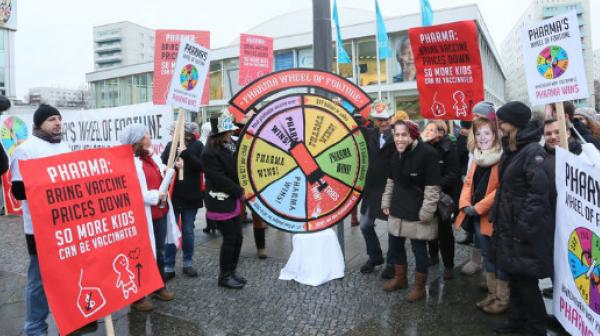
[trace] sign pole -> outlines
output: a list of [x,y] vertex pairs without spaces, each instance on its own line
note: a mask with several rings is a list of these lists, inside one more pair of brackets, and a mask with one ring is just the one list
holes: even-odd
[[115,336],[114,328],[113,324],[112,315],[107,315],[104,319],[105,324],[105,328],[106,336]]
[[[185,116],[184,117],[183,119],[184,121],[182,125],[180,125],[179,140],[178,144],[179,146],[182,150],[186,149],[185,144]],[[184,177],[184,165],[182,161],[181,169],[180,167],[178,177],[180,181],[182,181]],[[186,115],[184,109],[179,108],[179,114],[182,115]]]
[[179,113],[175,128],[173,133],[170,151],[169,150],[169,155],[167,164],[167,168],[172,168],[175,160],[177,146],[179,145],[179,133],[181,130],[185,121],[184,116],[182,112],[184,110],[180,109],[179,108]]
[[557,118],[559,125],[559,127],[560,147],[566,150],[568,150],[568,143],[566,123],[563,102],[557,102],[555,106],[556,106]]

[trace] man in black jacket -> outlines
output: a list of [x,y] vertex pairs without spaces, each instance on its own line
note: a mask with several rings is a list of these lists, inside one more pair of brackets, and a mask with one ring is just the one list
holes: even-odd
[[[197,124],[192,122],[186,122],[184,128],[184,135],[185,143],[180,145],[178,152],[184,163],[184,171],[183,180],[179,180],[176,173],[176,179],[174,187],[172,200],[174,213],[177,219],[181,218],[182,242],[182,273],[190,277],[197,277],[199,273],[192,267],[192,259],[194,251],[194,224],[197,212],[203,205],[203,195],[201,191],[201,174],[202,168],[201,157],[204,146],[197,138],[199,131]],[[175,265],[177,250],[176,244],[167,244],[165,251],[165,267],[164,271],[166,280],[172,279],[175,275]],[[167,163],[171,147],[171,142],[169,142],[166,147],[161,156],[163,163]]]
[[[381,111],[373,109],[370,117],[375,124],[375,128],[362,128],[362,130],[367,142],[369,158],[369,167],[367,173],[365,185],[362,195],[363,199],[361,205],[360,228],[365,240],[367,252],[369,258],[360,270],[362,274],[372,273],[375,267],[384,263],[384,259],[379,240],[375,231],[375,219],[387,220],[381,209],[381,201],[389,171],[389,166],[391,157],[395,151],[391,130],[390,120],[392,116],[388,108]],[[388,264],[382,276],[385,278],[392,278],[394,270],[393,263],[388,259]]]

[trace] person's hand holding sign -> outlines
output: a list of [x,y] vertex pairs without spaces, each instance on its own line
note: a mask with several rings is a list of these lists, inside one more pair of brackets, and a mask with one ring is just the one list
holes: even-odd
[[385,215],[388,216],[389,216],[390,213],[389,208],[383,208],[382,210]]

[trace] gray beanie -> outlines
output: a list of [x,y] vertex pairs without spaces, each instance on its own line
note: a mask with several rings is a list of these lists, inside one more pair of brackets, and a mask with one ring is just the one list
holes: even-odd
[[481,101],[474,105],[474,106],[472,110],[472,113],[481,115],[487,118],[490,113],[496,113],[494,104],[488,101]]
[[574,115],[580,115],[585,117],[592,121],[596,121],[596,114],[594,109],[593,108],[585,107],[581,107],[575,109]]
[[132,124],[123,129],[119,137],[120,142],[123,144],[134,144],[140,142],[148,131],[147,127],[141,124]]

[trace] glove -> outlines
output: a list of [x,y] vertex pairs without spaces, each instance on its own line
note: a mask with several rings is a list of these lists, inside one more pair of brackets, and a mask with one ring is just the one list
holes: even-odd
[[189,157],[191,153],[190,152],[188,149],[184,149],[186,150],[181,151],[179,155],[182,159],[185,159]]
[[474,217],[478,216],[478,214],[473,206],[467,206],[469,207],[465,207],[464,210],[465,214],[469,216]]

